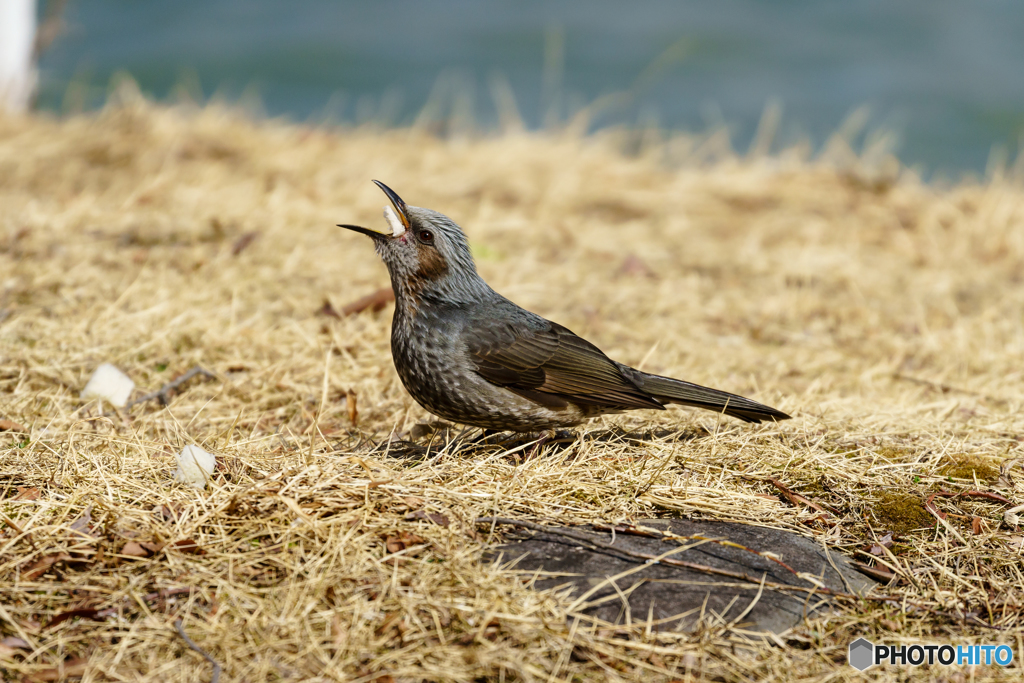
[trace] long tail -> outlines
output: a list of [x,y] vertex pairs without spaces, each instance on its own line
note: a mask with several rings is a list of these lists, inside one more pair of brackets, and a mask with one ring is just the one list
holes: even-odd
[[620,364],[620,370],[642,390],[660,402],[665,403],[673,403],[703,408],[728,415],[750,423],[759,423],[765,420],[781,421],[792,417],[778,410],[737,395],[672,378],[649,374]]

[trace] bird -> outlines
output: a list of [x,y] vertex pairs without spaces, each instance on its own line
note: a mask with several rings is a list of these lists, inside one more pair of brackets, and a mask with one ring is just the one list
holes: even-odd
[[492,431],[547,432],[572,427],[597,416],[638,409],[666,410],[668,403],[707,409],[750,423],[791,419],[786,413],[743,397],[673,378],[647,373],[608,358],[598,347],[559,324],[524,309],[493,290],[477,272],[465,233],[453,220],[434,210],[408,205],[390,187],[374,179],[391,203],[383,208],[386,227],[375,229],[343,223],[337,226],[369,236],[388,270],[395,298],[391,340],[392,357],[403,386],[420,406],[445,420]]

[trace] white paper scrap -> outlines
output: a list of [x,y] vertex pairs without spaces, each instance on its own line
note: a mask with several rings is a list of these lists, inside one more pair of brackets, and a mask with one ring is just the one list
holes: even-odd
[[125,406],[131,393],[135,386],[134,382],[123,372],[110,363],[103,363],[95,370],[81,394],[81,399],[100,398],[119,408]]
[[178,467],[174,477],[176,482],[187,484],[198,489],[203,489],[213,474],[216,463],[215,456],[197,446],[187,444],[176,457]]
[[384,206],[384,216],[392,231],[392,237],[396,238],[402,236],[406,231],[404,224],[391,206]]

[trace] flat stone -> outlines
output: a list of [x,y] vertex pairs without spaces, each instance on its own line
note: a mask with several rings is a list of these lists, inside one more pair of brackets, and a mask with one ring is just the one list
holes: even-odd
[[[708,625],[736,623],[732,627],[746,631],[781,633],[800,623],[804,616],[832,608],[828,596],[795,591],[784,592],[765,587],[753,607],[749,607],[760,589],[756,583],[663,563],[652,564],[621,551],[659,556],[677,546],[691,543],[619,532],[615,534],[583,526],[551,529],[586,536],[586,542],[547,531],[516,530],[515,539],[486,553],[485,560],[512,564],[513,569],[531,574],[543,572],[533,585],[540,590],[570,585],[574,599],[597,587],[578,611],[615,625],[648,621],[649,614],[659,630],[694,630],[702,620]],[[876,584],[853,568],[845,556],[833,549],[828,551],[816,540],[783,530],[717,521],[656,519],[638,521],[635,525],[683,536],[700,536],[735,543],[758,552],[770,552],[796,572],[813,576],[825,587],[838,592],[865,593]],[[743,549],[712,543],[706,543],[668,556],[672,559],[741,574],[756,580],[810,588],[814,585],[776,562]],[[609,582],[609,578],[638,567],[638,571]]]

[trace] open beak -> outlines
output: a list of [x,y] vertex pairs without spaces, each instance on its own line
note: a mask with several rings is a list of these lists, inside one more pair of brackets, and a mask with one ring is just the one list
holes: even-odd
[[405,202],[392,190],[380,181],[372,180],[386,195],[391,202],[404,230],[408,230],[410,225]]
[[388,237],[396,238],[401,236],[408,230],[410,225],[405,202],[392,190],[380,181],[372,180],[384,192],[391,202],[394,208],[385,206],[384,215],[391,233],[349,224],[339,224],[338,226],[368,235],[373,238]]

